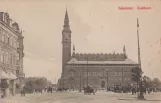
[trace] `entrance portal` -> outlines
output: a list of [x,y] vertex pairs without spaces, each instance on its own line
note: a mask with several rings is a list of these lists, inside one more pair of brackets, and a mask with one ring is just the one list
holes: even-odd
[[101,88],[105,88],[105,81],[101,81]]

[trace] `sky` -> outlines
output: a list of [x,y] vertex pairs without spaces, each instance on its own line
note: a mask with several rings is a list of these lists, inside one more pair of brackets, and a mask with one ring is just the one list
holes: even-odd
[[[161,79],[161,38],[161,1],[157,0],[120,0],[122,1],[116,0],[20,0],[16,0],[12,1],[6,0],[0,0],[0,11],[8,12],[11,18],[18,23],[20,27],[23,31],[24,41],[24,51],[25,55],[24,60],[24,71],[27,77],[32,76],[42,76],[46,77],[54,82],[55,78],[57,79],[60,77],[61,73],[62,44],[61,43],[64,18],[67,4],[68,13],[72,35],[72,45],[75,44],[76,52],[81,53],[122,53],[123,46],[125,45],[128,57],[134,61],[138,62],[137,55],[137,26],[136,21],[138,17],[140,26],[139,30],[140,40],[141,55],[142,67],[144,74],[152,78],[157,77]],[[136,7],[141,6],[152,7],[148,10],[137,10]],[[133,7],[133,10],[121,10],[117,7]]]

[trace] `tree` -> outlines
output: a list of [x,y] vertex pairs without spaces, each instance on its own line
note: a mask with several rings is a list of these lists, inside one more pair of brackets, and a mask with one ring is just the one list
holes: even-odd
[[158,87],[160,87],[161,86],[161,82],[158,78],[154,78],[152,82],[153,86]]
[[44,77],[29,77],[25,79],[25,85],[30,88],[34,89],[43,88],[51,85],[53,83],[49,83],[51,82],[49,81]]
[[149,88],[153,86],[151,85],[152,81],[150,77],[146,76],[144,76],[143,79],[143,84],[144,84],[146,88]]
[[132,80],[137,83],[137,92],[138,90],[138,83],[140,82],[141,74],[141,69],[138,67],[134,67],[136,68],[132,68],[131,71],[132,75],[131,76]]
[[141,77],[141,69],[137,67],[133,68],[131,70],[132,75],[131,76],[133,77],[131,77],[133,81],[138,82],[139,82],[139,81]]

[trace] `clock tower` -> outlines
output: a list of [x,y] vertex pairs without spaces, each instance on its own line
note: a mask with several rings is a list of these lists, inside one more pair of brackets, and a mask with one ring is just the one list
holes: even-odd
[[70,59],[71,55],[71,32],[70,28],[69,23],[68,13],[66,9],[66,11],[64,20],[64,24],[62,34],[62,68],[63,70],[64,66],[69,59]]

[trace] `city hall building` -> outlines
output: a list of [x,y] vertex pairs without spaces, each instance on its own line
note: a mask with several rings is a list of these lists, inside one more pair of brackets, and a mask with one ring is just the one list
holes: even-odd
[[120,85],[130,85],[134,83],[131,78],[131,69],[138,66],[138,64],[127,57],[125,46],[123,46],[122,51],[122,53],[108,53],[110,54],[104,53],[106,54],[101,53],[97,53],[93,54],[89,53],[79,53],[81,54],[75,53],[75,48],[73,45],[73,51],[71,54],[71,32],[69,24],[69,20],[67,10],[66,12],[64,22],[64,24],[62,34],[62,72],[61,77],[58,81],[58,88],[74,88],[78,89],[84,87],[82,86],[90,85],[94,87],[99,88],[105,89],[107,86]]
[[18,89],[18,85],[20,89],[22,87],[22,83],[25,75],[24,76],[23,69],[23,59],[24,55],[23,50],[24,49],[23,45],[23,41],[24,37],[22,36],[22,32],[19,28],[19,25],[15,22],[12,21],[8,13],[0,12],[0,85],[1,89],[0,94],[4,94],[6,96],[11,95],[15,95],[16,90],[16,86]]

